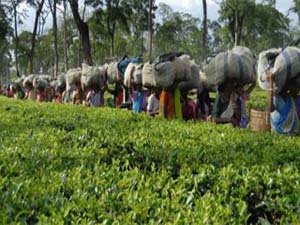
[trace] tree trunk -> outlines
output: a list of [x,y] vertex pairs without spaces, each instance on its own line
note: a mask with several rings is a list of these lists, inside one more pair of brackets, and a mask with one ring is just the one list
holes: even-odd
[[64,8],[63,15],[64,24],[63,31],[64,40],[63,44],[64,54],[64,69],[66,73],[67,71],[69,66],[68,65],[68,51],[67,34],[67,26],[66,22],[67,22],[66,18],[67,8],[66,0],[64,0],[63,3]]
[[[58,53],[57,34],[57,12],[56,14],[57,8],[56,10],[57,4],[57,0],[49,0],[49,4],[52,15],[53,21],[53,26],[54,50],[54,62],[53,75],[55,79],[58,75],[58,62],[59,58]],[[53,2],[53,5],[50,3]]]
[[111,57],[113,58],[115,54],[114,49],[114,33],[112,33],[111,36]]
[[29,53],[29,73],[32,74],[33,72],[33,68],[34,52],[35,48],[36,36],[38,24],[38,22],[45,0],[41,0],[41,1],[38,6],[36,13],[35,21],[34,26],[33,32],[32,35],[31,45],[31,49]]
[[152,33],[152,14],[153,0],[149,0],[149,7],[148,22],[148,26],[149,38],[148,49],[148,53],[149,61],[152,62],[152,44],[153,40]]
[[81,19],[78,9],[78,0],[69,0],[69,1],[73,16],[80,34],[80,38],[82,47],[83,48],[84,60],[88,65],[93,65],[93,61],[92,58],[90,40],[89,35],[89,31],[88,24]]
[[203,0],[203,34],[202,41],[203,54],[202,56],[204,60],[206,58],[207,50],[207,4],[206,0]]
[[235,1],[235,33],[234,44],[235,48],[238,44],[238,25],[239,27],[238,20],[238,8],[236,0]]
[[111,58],[113,58],[115,54],[115,48],[114,43],[115,45],[115,39],[114,41],[115,35],[116,23],[114,22],[111,27],[110,22],[110,17],[108,17],[106,22],[107,22],[108,33],[109,33],[111,40],[111,48],[110,52]]
[[19,78],[21,76],[19,72],[18,54],[18,47],[19,43],[18,34],[18,29],[17,12],[17,5],[16,1],[13,5],[14,15],[14,27],[15,33],[14,31],[15,35],[15,49],[14,53],[15,57],[15,61],[16,73]]

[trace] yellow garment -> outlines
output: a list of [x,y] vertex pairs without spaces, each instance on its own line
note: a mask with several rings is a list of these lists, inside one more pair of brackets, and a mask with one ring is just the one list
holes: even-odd
[[175,88],[174,93],[174,102],[175,114],[175,118],[178,119],[182,120],[183,118],[182,109],[180,97],[181,95],[180,96],[180,91],[178,87],[178,84]]
[[160,97],[160,107],[159,112],[160,110],[160,115],[167,119],[183,119],[182,113],[182,109],[180,99],[180,91],[178,87],[176,85],[176,88],[170,91],[168,90],[163,90]]

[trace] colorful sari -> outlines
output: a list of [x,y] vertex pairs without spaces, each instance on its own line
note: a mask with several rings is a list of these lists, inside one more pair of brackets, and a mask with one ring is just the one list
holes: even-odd
[[160,97],[160,115],[167,119],[183,119],[182,113],[182,109],[180,99],[180,91],[178,87],[177,87],[173,90],[169,91],[163,90]]
[[294,100],[291,96],[281,96],[277,95],[275,96],[274,97],[274,106],[275,110],[271,113],[271,122],[272,130],[280,134],[299,134],[299,120]]

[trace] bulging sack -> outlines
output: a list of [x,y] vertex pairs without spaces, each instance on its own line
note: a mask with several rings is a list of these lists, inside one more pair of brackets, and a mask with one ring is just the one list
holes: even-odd
[[114,63],[110,63],[107,68],[107,81],[109,84],[113,84],[117,82],[118,82],[119,79],[118,64],[117,62],[112,62]]
[[190,61],[189,64],[190,64],[190,68],[191,78],[189,80],[185,81],[179,83],[179,87],[181,91],[188,91],[194,89],[198,89],[200,86],[200,66],[195,63],[194,61]]
[[44,75],[39,75],[38,77],[45,80],[50,83],[53,79],[54,78],[49,75],[42,74]]
[[133,80],[133,74],[135,70],[136,66],[137,65],[133,63],[129,63],[125,71],[124,80],[124,84],[126,87],[130,87]]
[[66,86],[66,74],[60,74],[57,78],[57,82],[56,82],[58,87],[61,88],[65,88]]
[[161,62],[156,64],[153,64],[153,70],[152,68],[153,74],[153,76],[155,84],[159,87],[165,88],[169,87],[173,85],[175,81],[175,71],[176,67],[174,66],[173,62],[169,61],[165,62]]
[[23,85],[25,88],[29,88],[33,86],[33,82],[35,78],[37,75],[33,74],[30,75],[24,78],[23,83]]
[[178,58],[175,58],[174,64],[176,61],[178,66],[179,64],[181,69],[177,71],[176,72],[176,80],[179,81],[187,81],[191,79],[192,78],[191,71],[191,60],[189,55],[183,55]]
[[152,74],[153,66],[148,62],[144,64],[142,71],[142,83],[144,87],[151,88],[156,86],[156,84],[154,80],[153,73]]
[[35,79],[33,81],[33,87],[37,89],[44,89],[48,87],[49,85],[48,81],[42,77],[35,77]]
[[98,67],[89,66],[85,64],[83,64],[82,67],[82,74],[81,79],[82,87],[85,88],[101,88],[104,86],[105,80],[105,74],[101,73],[101,72]]
[[69,69],[66,75],[66,86],[67,86],[66,90],[70,90],[72,87],[76,85],[76,83],[81,82],[82,70],[79,68],[75,68],[73,69]]
[[135,64],[139,64],[143,62],[142,58],[136,57],[137,58],[132,58],[125,56],[118,64],[118,69],[123,80],[125,76],[125,72],[127,68],[130,63]]
[[20,87],[23,88],[23,84],[25,77],[23,76],[18,78],[14,81],[14,83],[15,85]]
[[187,81],[191,79],[191,77],[190,56],[186,55],[182,55],[181,53],[175,54],[177,53],[169,53],[171,54],[166,54],[159,57],[156,61],[157,62],[153,67],[153,71],[154,79],[158,87],[169,87],[173,85],[176,80],[176,82]]
[[258,63],[258,79],[259,85],[262,89],[267,90],[271,87],[267,79],[267,73],[268,71],[272,74],[274,83],[274,87],[273,87],[275,94],[279,94],[283,89],[300,88],[300,86],[297,86],[299,82],[300,66],[300,49],[295,47],[288,47],[283,50],[279,49],[271,49],[260,53]]
[[237,58],[239,69],[238,74],[240,75],[240,79],[242,84],[249,84],[255,81],[256,79],[256,63],[255,56],[251,51],[249,48],[240,46],[233,48],[231,52],[233,53],[231,54],[235,54],[238,56]]
[[139,64],[141,65],[136,65],[135,69],[133,73],[133,83],[140,85],[143,83],[143,77],[142,73],[143,69],[143,64]]
[[239,46],[232,49],[231,51],[219,53],[216,57],[211,60],[209,64],[204,67],[204,71],[206,75],[208,84],[211,86],[221,85],[227,79],[234,79],[241,84],[245,85],[250,83],[255,80],[255,60],[254,56],[248,48]]

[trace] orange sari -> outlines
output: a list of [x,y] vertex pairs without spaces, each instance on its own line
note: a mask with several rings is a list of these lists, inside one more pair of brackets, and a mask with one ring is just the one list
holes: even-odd
[[160,115],[167,119],[183,119],[182,113],[182,109],[180,101],[180,92],[177,86],[174,90],[168,91],[163,90],[160,97]]

